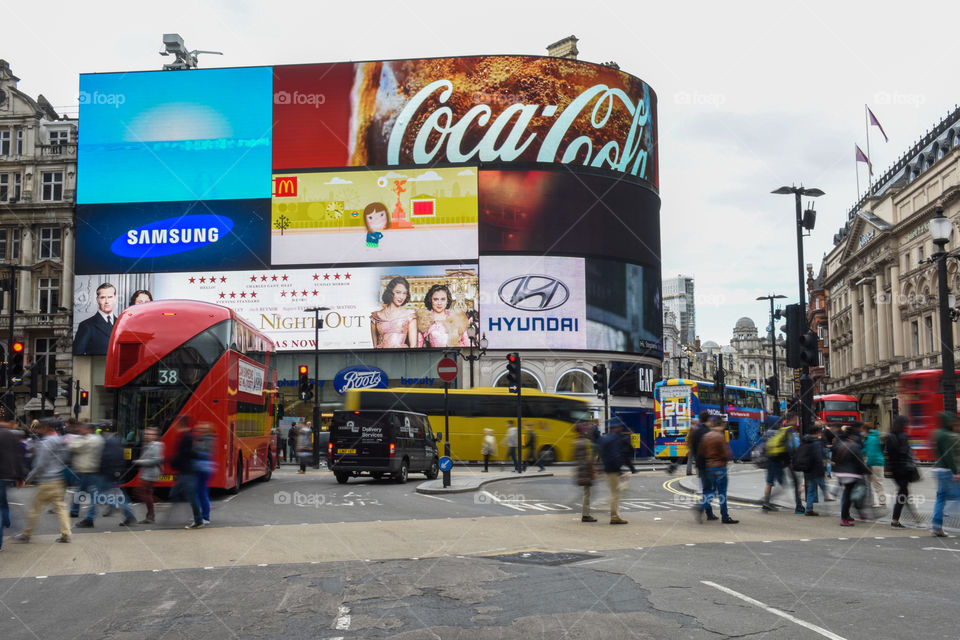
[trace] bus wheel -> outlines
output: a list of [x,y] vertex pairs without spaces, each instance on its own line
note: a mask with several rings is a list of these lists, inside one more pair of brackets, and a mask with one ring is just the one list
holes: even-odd
[[429,470],[425,472],[426,479],[433,480],[437,478],[439,473],[439,468],[438,461],[435,457],[432,462]]
[[408,478],[409,464],[408,460],[404,458],[401,464],[400,470],[394,477],[396,483],[401,484],[406,483]]
[[264,482],[268,481],[272,478],[273,466],[273,460],[272,453],[268,453],[267,464],[267,470],[264,476],[260,479]]
[[546,465],[550,465],[554,464],[557,460],[557,455],[555,449],[549,445],[545,445],[540,449],[539,453],[539,457],[542,463]]
[[334,472],[336,480],[340,484],[345,484],[348,482],[350,475],[346,472],[336,471]]
[[234,486],[229,489],[229,493],[234,495],[239,493],[242,483],[242,473],[243,469],[242,462],[242,456],[238,456],[237,462],[236,469],[235,481]]

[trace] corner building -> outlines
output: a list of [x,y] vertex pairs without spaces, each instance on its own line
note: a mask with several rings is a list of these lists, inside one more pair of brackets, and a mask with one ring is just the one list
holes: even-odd
[[[296,399],[297,365],[306,364],[314,376],[315,317],[322,320],[318,393],[324,411],[340,406],[344,390],[358,386],[442,386],[435,368],[445,349],[476,356],[487,345],[481,360],[462,363],[457,387],[502,385],[508,351],[521,353],[525,385],[547,392],[580,395],[602,408],[593,391],[592,366],[604,362],[610,371],[611,407],[652,449],[653,387],[663,358],[656,95],[643,80],[612,67],[562,58],[523,56],[465,57],[158,72],[81,75],[81,118],[75,324],[97,311],[92,301],[99,282],[115,283],[121,307],[136,289],[148,289],[155,299],[188,298],[228,305],[274,340],[279,352],[279,388],[287,414],[309,415],[310,408]],[[77,355],[93,390],[94,416],[112,411],[102,389],[102,354]]]

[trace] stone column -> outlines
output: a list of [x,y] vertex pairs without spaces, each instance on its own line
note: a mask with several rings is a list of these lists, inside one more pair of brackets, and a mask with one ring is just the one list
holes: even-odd
[[885,280],[882,269],[876,276],[876,311],[878,335],[878,360],[882,362],[890,360],[890,340],[891,320],[890,310],[892,302],[892,296],[884,296]]
[[73,309],[73,291],[74,287],[73,276],[75,241],[74,227],[66,224],[62,229],[62,256],[61,287],[60,306],[70,309]]
[[901,301],[900,297],[899,270],[899,264],[893,264],[891,267],[891,280],[890,284],[891,288],[891,317],[892,327],[893,349],[893,357],[902,357],[905,355],[904,342],[904,324],[901,315],[900,307]]
[[[32,271],[23,269],[20,273],[19,291],[18,289],[19,299],[17,309],[21,310],[28,313],[33,311],[32,302],[33,287],[32,278]],[[32,266],[35,262],[33,243],[33,232],[31,227],[22,227],[20,230],[21,235],[20,258],[20,264],[26,266]]]
[[857,370],[862,368],[864,363],[864,354],[863,319],[860,307],[859,292],[859,288],[853,287],[850,290],[851,298],[852,328],[853,332],[852,341],[852,347],[853,351],[852,360],[852,369]]
[[876,334],[877,315],[874,308],[870,284],[863,284],[861,287],[861,296],[863,300],[863,334],[862,334],[864,345],[864,365],[869,366],[875,365],[877,360],[875,334]]

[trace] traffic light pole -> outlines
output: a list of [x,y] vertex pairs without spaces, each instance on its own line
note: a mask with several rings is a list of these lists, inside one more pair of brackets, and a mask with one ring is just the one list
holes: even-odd
[[7,345],[7,357],[8,365],[6,369],[7,377],[5,381],[7,390],[12,387],[12,377],[9,364],[10,364],[13,352],[13,345],[15,341],[14,335],[15,331],[15,316],[17,305],[16,294],[17,290],[16,283],[16,265],[9,265],[10,296],[9,325],[9,335]]
[[[803,235],[802,204],[802,188],[795,191],[796,225],[798,265],[799,304],[804,324],[804,330],[801,335],[807,331],[806,287],[804,278]],[[809,366],[805,364],[801,367],[800,386],[800,436],[804,435],[810,432],[813,425],[813,416],[812,395],[813,387],[809,372]]]

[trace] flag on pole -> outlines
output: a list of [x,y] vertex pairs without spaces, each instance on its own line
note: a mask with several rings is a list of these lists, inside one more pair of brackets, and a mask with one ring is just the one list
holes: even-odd
[[889,141],[887,136],[884,130],[879,122],[876,117],[867,106],[868,117],[871,125],[877,126],[880,130],[885,140],[885,143]]
[[867,155],[862,151],[858,145],[855,145],[856,153],[856,162],[862,162],[868,164],[868,170],[872,176],[872,165]]

